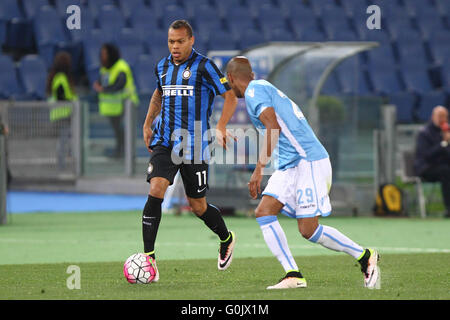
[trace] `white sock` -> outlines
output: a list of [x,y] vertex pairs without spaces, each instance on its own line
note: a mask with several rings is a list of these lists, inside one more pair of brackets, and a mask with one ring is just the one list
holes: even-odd
[[263,216],[256,219],[259,224],[263,234],[266,243],[271,251],[282,265],[286,273],[290,271],[298,271],[298,266],[293,258],[289,248],[285,234],[281,226],[278,221],[276,216]]
[[356,259],[360,258],[365,250],[360,246],[344,235],[336,229],[328,226],[319,225],[312,236],[308,240],[315,243],[318,243],[327,248],[335,251],[344,252],[352,256]]

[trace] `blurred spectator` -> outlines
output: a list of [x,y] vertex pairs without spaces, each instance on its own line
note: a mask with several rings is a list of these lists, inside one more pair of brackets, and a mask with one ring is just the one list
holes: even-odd
[[450,217],[450,132],[448,122],[448,110],[442,106],[436,106],[432,112],[431,120],[420,132],[417,137],[415,166],[416,174],[425,181],[432,182],[441,182],[442,193],[446,210],[446,218]]
[[[72,72],[71,56],[66,52],[58,52],[55,57],[47,79],[46,91],[50,102],[75,101],[77,97],[74,90],[74,84]],[[58,165],[61,170],[65,169],[65,159],[70,153],[71,120],[72,110],[72,104],[65,105],[57,104],[59,105],[50,111],[50,120],[58,134],[57,154],[58,156]]]
[[[100,61],[102,66],[100,70],[100,77],[98,81],[94,82],[93,87],[98,94],[99,102],[99,110],[100,114],[109,118],[114,131],[116,142],[114,157],[122,157],[124,153],[124,131],[122,121],[124,110],[124,102],[129,98],[136,107],[139,102],[131,69],[126,61],[120,58],[120,53],[118,48],[114,45],[107,43],[102,46],[100,54]],[[152,70],[147,71],[152,73]]]
[[6,138],[8,134],[9,133],[8,128],[3,122],[2,120],[1,113],[0,114],[0,135],[6,136],[5,137],[5,154],[6,162],[7,180],[7,186],[9,186],[11,182],[12,178],[11,172],[10,172],[8,164],[8,158],[7,151],[8,149],[6,143]]

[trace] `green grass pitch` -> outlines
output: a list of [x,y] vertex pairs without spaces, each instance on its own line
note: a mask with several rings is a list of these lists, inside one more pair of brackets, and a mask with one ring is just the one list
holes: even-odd
[[[302,238],[297,230],[296,221],[286,218],[279,218],[285,230],[291,250],[301,270],[308,282],[308,287],[303,289],[272,291],[264,289],[283,276],[283,269],[267,248],[258,225],[253,218],[225,217],[228,227],[237,233],[237,241],[233,263],[229,269],[223,272],[217,271],[217,258],[218,242],[217,237],[205,227],[202,221],[190,215],[174,216],[164,214],[156,244],[157,261],[161,277],[159,282],[146,285],[133,285],[126,282],[122,272],[123,263],[130,254],[142,251],[141,232],[141,212],[112,212],[52,214],[48,213],[13,215],[10,224],[0,228],[0,299],[110,299],[195,300],[309,300],[344,299],[393,300],[397,299],[450,300],[450,248],[449,220],[437,219],[323,218],[319,222],[337,228],[361,245],[378,248],[381,256],[380,264],[382,279],[380,290],[369,290],[363,287],[363,279],[357,263],[350,256],[325,249]],[[69,290],[65,283],[70,275],[66,272],[69,265],[77,265],[80,269],[80,289]]]

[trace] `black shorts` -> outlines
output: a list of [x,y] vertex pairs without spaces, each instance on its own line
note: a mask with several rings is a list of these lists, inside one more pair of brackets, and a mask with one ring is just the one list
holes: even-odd
[[208,171],[209,165],[203,161],[201,164],[186,163],[176,164],[172,161],[171,154],[171,149],[163,146],[154,146],[147,171],[147,183],[154,177],[162,177],[168,180],[172,186],[175,177],[179,169],[181,175],[185,190],[187,196],[191,198],[203,198],[206,194],[206,190],[209,189],[208,183]]

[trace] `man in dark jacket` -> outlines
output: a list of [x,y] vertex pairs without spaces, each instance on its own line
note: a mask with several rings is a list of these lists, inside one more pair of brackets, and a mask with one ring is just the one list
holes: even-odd
[[425,181],[432,182],[441,182],[442,193],[446,210],[446,217],[450,217],[450,131],[448,123],[448,110],[442,106],[436,106],[432,112],[431,121],[422,129],[418,135],[416,145],[416,156],[414,166],[417,175]]

